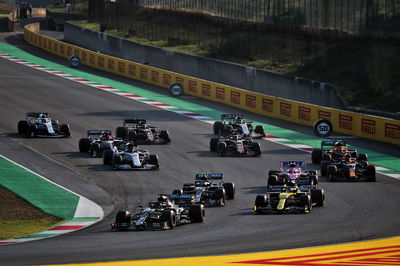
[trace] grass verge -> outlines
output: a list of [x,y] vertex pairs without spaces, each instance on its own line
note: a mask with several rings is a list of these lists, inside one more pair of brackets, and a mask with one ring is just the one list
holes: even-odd
[[42,231],[50,228],[63,221],[62,219],[49,215],[43,212],[15,194],[1,186],[0,187],[0,240],[10,239]]

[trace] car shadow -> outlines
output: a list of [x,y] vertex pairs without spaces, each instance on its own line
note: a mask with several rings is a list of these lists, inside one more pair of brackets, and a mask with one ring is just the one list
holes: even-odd
[[266,186],[249,187],[240,188],[240,189],[245,191],[243,192],[246,194],[265,194],[267,190],[267,186],[265,185]]

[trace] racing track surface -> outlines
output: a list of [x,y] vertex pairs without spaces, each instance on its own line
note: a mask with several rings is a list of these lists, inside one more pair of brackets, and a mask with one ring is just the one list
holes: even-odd
[[[280,160],[303,160],[310,162],[310,154],[262,140],[262,158],[221,158],[209,152],[209,141],[213,127],[208,124],[83,85],[14,63],[0,59],[0,132],[66,166],[66,174],[60,170],[60,176],[48,176],[48,164],[53,162],[40,156],[32,156],[30,163],[41,174],[53,180],[62,179],[62,185],[75,191],[105,207],[105,219],[90,228],[50,239],[0,247],[0,265],[9,265],[91,262],[205,255],[274,250],[370,239],[398,235],[400,216],[397,205],[400,200],[400,184],[397,180],[379,175],[377,183],[326,183],[324,178],[320,178],[320,185],[325,189],[327,204],[322,208],[315,208],[309,215],[278,215],[254,216],[251,211],[256,194],[264,192],[267,169],[277,168]],[[192,182],[195,172],[223,172],[226,180],[236,182],[237,198],[221,208],[206,208],[206,223],[181,226],[169,231],[110,232],[109,227],[118,209],[132,209],[140,204],[146,205],[148,201],[154,199],[157,193],[169,193],[186,182]],[[114,172],[102,165],[101,159],[91,158],[78,152],[78,140],[85,135],[87,129],[115,129],[125,117],[143,117],[159,127],[168,129],[172,137],[172,144],[167,146],[146,146],[151,152],[159,154],[160,171],[136,172]],[[70,124],[72,137],[64,139],[25,139],[15,135],[17,122],[28,111],[48,111],[53,118]],[[15,160],[18,156],[18,152],[29,152],[24,148],[7,149]],[[218,106],[221,110],[232,111],[229,107]],[[87,185],[91,183],[96,188],[91,190]],[[29,162],[19,162],[24,165]]]

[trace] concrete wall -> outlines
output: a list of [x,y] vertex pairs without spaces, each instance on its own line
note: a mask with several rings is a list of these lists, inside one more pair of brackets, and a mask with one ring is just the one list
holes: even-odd
[[244,89],[270,95],[313,104],[342,109],[344,105],[339,94],[340,90],[332,85],[286,75],[278,74],[233,63],[204,57],[194,56],[138,43],[121,38],[112,36],[80,27],[67,22],[64,27],[64,35],[65,41],[95,51],[114,56],[183,74]]

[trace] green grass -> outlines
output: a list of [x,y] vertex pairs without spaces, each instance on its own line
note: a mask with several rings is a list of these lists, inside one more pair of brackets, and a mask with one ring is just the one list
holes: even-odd
[[42,219],[40,220],[22,220],[4,221],[0,221],[0,240],[3,240],[15,238],[39,232],[44,231],[53,227],[58,224],[64,222],[57,219],[52,220],[46,219]]
[[[76,14],[87,14],[88,8],[88,2],[86,1],[87,2],[76,3],[71,13]],[[66,9],[64,6],[60,5],[52,5],[46,8],[51,12],[58,13],[66,13]]]

